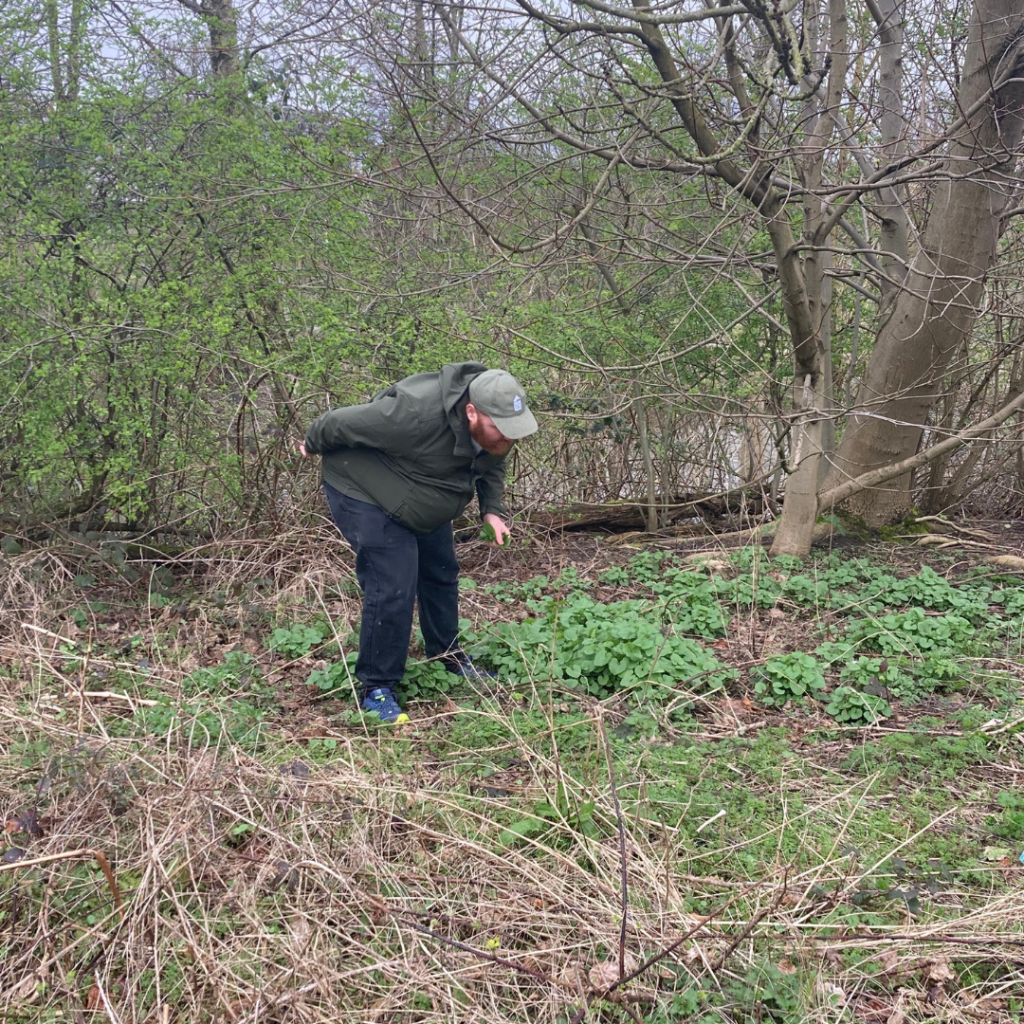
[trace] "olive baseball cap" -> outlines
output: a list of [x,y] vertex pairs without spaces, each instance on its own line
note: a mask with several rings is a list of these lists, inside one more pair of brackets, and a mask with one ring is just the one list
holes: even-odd
[[505,370],[489,369],[473,378],[469,385],[469,398],[473,405],[492,420],[497,428],[507,439],[514,440],[524,438],[536,432],[538,428],[537,421],[527,406],[522,387],[516,379]]

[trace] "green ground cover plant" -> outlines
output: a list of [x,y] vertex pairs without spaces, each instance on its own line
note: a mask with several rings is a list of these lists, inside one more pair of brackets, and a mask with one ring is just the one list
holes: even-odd
[[760,702],[768,706],[782,707],[791,699],[800,699],[805,696],[819,697],[825,688],[825,680],[821,665],[813,655],[797,652],[770,656],[758,670],[754,691]]
[[600,698],[638,687],[648,694],[659,689],[670,692],[677,683],[689,684],[699,692],[714,688],[734,675],[696,641],[675,634],[680,622],[703,629],[705,625],[682,609],[674,622],[675,611],[668,602],[658,605],[640,601],[623,601],[604,604],[578,592],[564,601],[551,600],[534,606],[539,615],[522,623],[500,623],[482,639],[479,648],[482,656],[514,684],[546,679],[564,688]]

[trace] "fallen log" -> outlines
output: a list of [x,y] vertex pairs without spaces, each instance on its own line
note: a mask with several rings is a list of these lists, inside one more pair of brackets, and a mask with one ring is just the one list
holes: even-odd
[[[532,527],[557,532],[600,531],[615,533],[646,530],[647,508],[646,503],[630,500],[600,503],[579,503],[560,509],[532,512],[528,518]],[[659,518],[662,528],[669,528],[687,519],[717,520],[728,514],[744,510],[751,515],[759,515],[763,510],[764,501],[760,495],[747,495],[740,492],[727,495],[703,495],[691,494],[677,495],[658,501]]]

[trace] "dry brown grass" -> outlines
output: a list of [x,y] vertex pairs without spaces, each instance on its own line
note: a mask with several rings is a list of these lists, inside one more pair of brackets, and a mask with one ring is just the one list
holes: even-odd
[[[558,753],[562,722],[549,705],[550,734],[543,744],[523,734],[502,702],[426,708],[407,731],[375,732],[340,724],[314,702],[270,720],[262,746],[209,740],[186,719],[159,741],[131,734],[124,724],[139,702],[179,686],[190,642],[209,649],[227,643],[213,613],[196,613],[186,629],[147,610],[136,624],[167,639],[161,658],[147,666],[98,654],[90,671],[81,647],[100,644],[92,626],[70,629],[75,564],[46,553],[7,560],[1,577],[4,639],[0,651],[0,805],[15,854],[0,869],[0,1020],[146,1022],[478,1022],[761,1020],[755,981],[750,1002],[687,1015],[671,1009],[671,990],[735,991],[746,974],[766,968],[801,979],[799,1006],[775,1014],[780,1021],[1011,1020],[1008,1000],[1024,992],[1024,891],[1012,871],[989,890],[948,891],[942,913],[925,924],[909,919],[857,933],[827,918],[879,864],[852,864],[841,845],[871,798],[872,778],[829,788],[806,777],[805,811],[754,824],[744,840],[716,842],[716,873],[693,873],[689,831],[665,824],[644,807],[644,782],[624,776],[605,755],[607,706],[590,705],[588,747],[571,760]],[[339,564],[324,547],[288,539],[187,569],[220,593],[259,578],[274,580],[272,604],[321,607],[344,634],[358,611],[353,599],[321,597],[338,582]],[[468,784],[463,751],[446,740],[455,715],[471,715],[503,732],[518,765],[506,790]],[[560,811],[544,818],[544,829],[511,846],[502,840],[511,814],[527,819],[543,800]],[[733,863],[741,848],[775,837],[779,856],[748,878]],[[124,692],[115,698],[82,696],[100,660]],[[577,811],[592,800],[596,835],[580,827]],[[913,841],[905,836],[886,845],[880,862]],[[232,709],[216,707],[228,735]],[[110,860],[114,885],[93,853]],[[946,828],[956,808],[927,827]],[[966,984],[952,973],[977,968]],[[817,838],[828,820],[832,842]],[[621,972],[638,976],[618,988]]]

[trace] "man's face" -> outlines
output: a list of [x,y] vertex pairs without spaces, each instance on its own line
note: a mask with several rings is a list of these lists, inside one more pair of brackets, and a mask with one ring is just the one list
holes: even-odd
[[491,418],[477,409],[472,403],[468,403],[465,408],[471,436],[484,451],[496,456],[502,456],[507,454],[515,442],[505,437],[498,429]]

